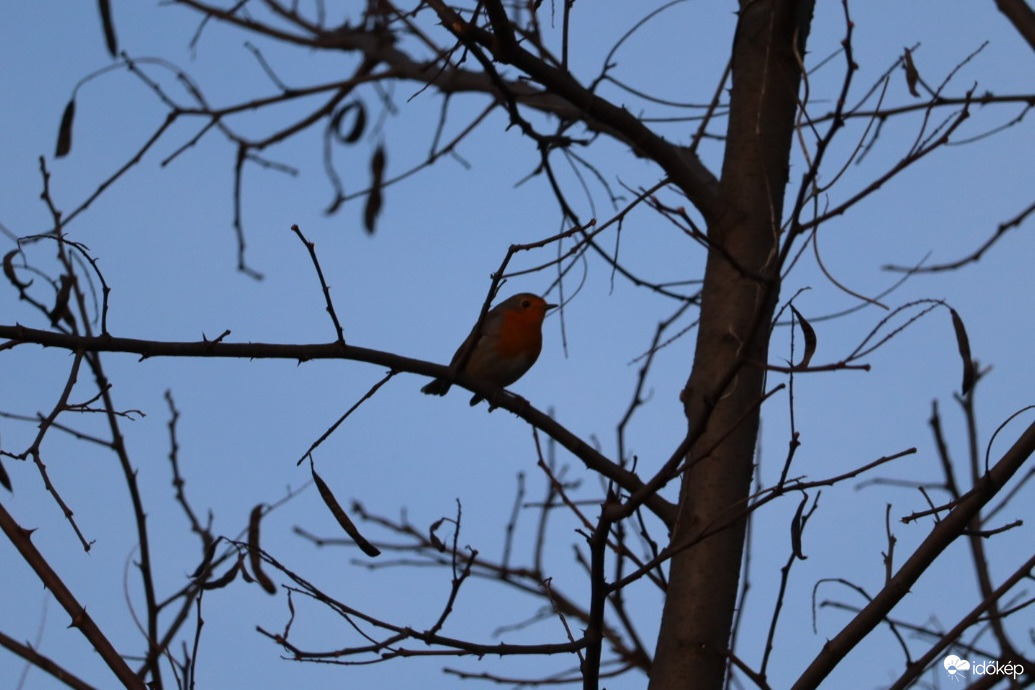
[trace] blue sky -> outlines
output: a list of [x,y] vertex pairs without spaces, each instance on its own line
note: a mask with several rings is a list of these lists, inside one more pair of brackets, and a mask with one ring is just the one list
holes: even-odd
[[[508,245],[540,239],[559,230],[559,213],[541,176],[516,186],[536,165],[535,149],[497,113],[457,150],[465,163],[449,158],[389,190],[375,237],[363,233],[361,201],[325,217],[333,193],[322,172],[319,129],[264,152],[274,161],[297,167],[297,176],[248,165],[242,193],[249,265],[265,276],[258,282],[238,272],[231,218],[233,149],[214,133],[164,167],[161,162],[197,132],[198,122],[179,121],[147,157],[68,227],[71,237],[88,245],[113,290],[109,323],[113,335],[189,341],[231,329],[234,342],[326,343],[334,336],[307,253],[288,228],[295,223],[314,241],[349,342],[445,363],[471,324]],[[236,536],[256,502],[272,503],[309,478],[293,461],[384,373],[360,363],[149,360],[114,355],[106,359],[117,405],[145,413],[124,427],[146,498],[162,593],[184,585],[198,550],[171,495],[165,390],[172,390],[179,410],[180,461],[195,508],[213,511],[215,532]],[[61,112],[80,78],[109,63],[94,5],[47,2],[12,5],[0,30],[0,160],[0,223],[16,237],[48,229],[37,159],[47,155],[55,201],[69,212],[129,157],[165,118],[155,95],[122,69],[92,80],[79,90],[73,153],[59,162],[51,156]],[[498,555],[518,472],[527,474],[531,497],[543,492],[531,432],[507,413],[470,409],[460,392],[442,399],[419,396],[420,377],[400,375],[368,402],[316,454],[317,467],[342,500],[357,497],[371,510],[425,526],[463,506],[462,543]],[[877,295],[898,279],[881,266],[953,260],[968,253],[1031,201],[1033,138],[1027,121],[986,140],[941,150],[841,217],[825,223],[818,239],[824,263],[838,281],[865,295]],[[794,418],[804,440],[792,473],[820,479],[912,446],[919,452],[878,474],[898,480],[932,480],[939,475],[927,422],[936,398],[961,472],[966,438],[956,403],[961,370],[948,312],[938,309],[865,360],[873,369],[796,377]],[[583,287],[564,309],[564,348],[558,316],[547,320],[541,361],[513,389],[613,456],[616,424],[626,407],[655,325],[675,308],[589,261]],[[44,448],[49,470],[95,548],[85,555],[30,464],[3,460],[16,491],[0,500],[25,527],[120,649],[142,648],[124,598],[141,603],[128,505],[114,461],[102,449],[52,436]],[[990,4],[919,2],[862,1],[852,8],[860,95],[910,45],[923,78],[936,84],[985,41],[989,44],[957,73],[950,92],[1031,93],[1033,53]],[[884,506],[890,504],[901,557],[926,536],[930,523],[900,525],[895,518],[926,507],[916,490],[855,482],[824,491],[788,594],[770,681],[784,687],[848,618],[822,609],[812,630],[811,597],[816,581],[844,576],[874,592],[883,584]],[[946,299],[968,326],[975,358],[993,368],[977,389],[982,446],[1005,417],[1031,403],[1030,310],[1032,240],[1028,221],[976,263],[956,272],[916,277],[885,299],[893,307],[921,298]],[[286,662],[254,626],[279,631],[288,615],[283,600],[240,585],[207,597],[198,681],[202,687],[365,686],[410,687],[439,675],[436,659],[344,668]],[[315,550],[292,534],[293,526],[335,536],[334,521],[311,489],[267,518],[265,546],[359,607],[416,627],[432,623],[449,588],[449,572],[356,568],[354,550]],[[734,29],[733,3],[686,2],[670,9],[621,46],[614,74],[667,99],[702,103],[714,90]],[[177,63],[219,106],[270,94],[274,90],[237,32],[211,25],[191,52],[196,19],[182,8],[114,2],[120,46],[135,57],[159,56]],[[0,546],[9,601],[0,630],[19,639],[37,639],[39,648],[102,688],[110,677],[9,546]],[[648,401],[630,426],[627,444],[647,471],[660,465],[685,433],[677,396],[688,374],[694,331],[658,353]],[[398,110],[378,133],[335,155],[348,190],[364,186],[370,150],[384,140],[391,175],[424,158],[434,131],[439,100],[403,82],[392,93]],[[819,344],[814,363],[844,358],[882,317],[874,306],[832,322],[817,317],[860,305],[825,279],[808,252],[782,291],[815,323]],[[771,504],[756,523],[743,656],[757,664],[798,498]],[[621,255],[626,265],[658,281],[697,278],[703,254],[658,216],[641,209],[622,228]],[[70,356],[21,346],[0,355],[0,411],[30,415],[49,410],[66,379]],[[948,626],[973,605],[974,576],[965,547],[952,547],[895,614]],[[606,2],[574,8],[573,70],[584,79],[593,77],[611,46],[638,15],[628,3]],[[492,630],[533,615],[539,604],[481,581],[464,592],[447,634],[493,639]],[[870,157],[849,168],[829,198],[836,204],[888,168],[916,136],[920,115],[889,124]],[[839,687],[881,687],[903,663],[894,640],[880,632],[846,661],[830,682]],[[318,56],[259,44],[282,78],[296,85],[338,78],[353,66],[345,55]],[[620,146],[603,140],[588,153],[610,185],[651,186],[659,173]],[[576,522],[559,514],[552,524],[549,566],[555,586],[577,598],[585,582],[571,555]],[[763,411],[762,483],[775,480],[788,443],[788,398],[778,394]],[[822,2],[810,39],[810,65],[837,51],[844,34],[840,3]],[[343,622],[308,609],[295,634],[320,649],[357,643]],[[999,580],[1031,554],[1030,526],[989,542]],[[514,674],[569,667],[561,661],[459,660],[448,666]],[[814,112],[827,112],[844,63],[838,56],[810,77]],[[631,591],[643,637],[653,642],[661,597],[644,585]],[[959,136],[979,135],[1021,113],[1017,105],[976,109]],[[30,443],[35,426],[0,418],[2,448],[17,452]],[[582,217],[608,218],[606,197],[592,181],[592,207],[564,171]],[[0,323],[45,324],[7,288]],[[255,136],[298,111],[242,116],[231,125]],[[586,501],[600,498],[599,482],[561,452]],[[553,275],[546,272],[511,280],[503,293],[546,290]],[[555,618],[504,639],[563,640]],[[484,102],[459,97],[447,131],[456,133]],[[1005,430],[991,451],[995,458],[1031,419],[1029,414]],[[886,102],[912,103],[902,75],[895,73]],[[0,651],[0,678],[19,678],[24,663]],[[852,123],[832,156],[849,156],[863,123]],[[1031,501],[1022,499],[999,517],[1032,522]],[[787,329],[773,337],[772,361],[789,358]],[[516,258],[514,268],[530,267],[553,257],[550,249]],[[32,669],[22,688],[52,688],[50,679]],[[694,124],[657,125],[671,138],[687,137]],[[706,142],[701,157],[718,171],[719,144]],[[861,602],[828,583],[817,596]],[[642,688],[643,678],[632,674],[606,687]],[[32,257],[46,268],[51,254],[37,246]],[[674,111],[650,106],[645,117],[669,117]],[[792,187],[804,167],[799,153],[792,164]],[[88,376],[81,376],[79,400],[90,397]],[[531,529],[517,537],[528,553]],[[169,73],[151,72],[174,90]],[[74,419],[95,430],[100,420]],[[664,203],[684,203],[667,191]]]

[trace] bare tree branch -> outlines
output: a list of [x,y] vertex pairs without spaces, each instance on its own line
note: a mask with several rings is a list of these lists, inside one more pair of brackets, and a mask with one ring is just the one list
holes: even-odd
[[1025,41],[1035,50],[1035,13],[1025,0],[996,0],[996,4],[1000,11],[1005,15]]

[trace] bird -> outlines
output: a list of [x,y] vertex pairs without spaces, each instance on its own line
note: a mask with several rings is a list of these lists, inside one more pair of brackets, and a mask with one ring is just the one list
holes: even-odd
[[[509,386],[526,373],[536,361],[540,353],[542,344],[542,324],[547,311],[557,306],[532,293],[519,293],[508,298],[487,312],[480,329],[477,324],[458,349],[451,360],[450,368],[455,370],[471,345],[472,338],[477,338],[462,370],[465,374],[501,387]],[[437,378],[421,388],[422,393],[433,395],[445,395],[453,384],[449,379]],[[469,402],[472,407],[484,399],[476,393]]]

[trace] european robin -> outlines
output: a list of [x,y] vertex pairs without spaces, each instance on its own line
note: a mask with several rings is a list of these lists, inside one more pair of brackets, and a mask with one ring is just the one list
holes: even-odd
[[[463,370],[466,374],[502,387],[508,386],[516,381],[530,369],[540,354],[542,343],[541,329],[546,311],[557,306],[532,293],[519,293],[498,304],[487,313],[480,329],[476,326],[461,345],[452,359],[450,367],[455,369],[477,333],[478,339],[468,357]],[[452,383],[439,377],[421,388],[423,393],[433,395],[446,395]],[[475,394],[469,402],[474,406],[484,398]]]

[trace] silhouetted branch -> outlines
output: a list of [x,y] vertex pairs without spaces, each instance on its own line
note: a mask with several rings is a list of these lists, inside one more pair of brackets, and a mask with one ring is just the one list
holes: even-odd
[[943,550],[965,530],[983,506],[992,499],[1035,450],[1035,424],[1031,424],[989,472],[983,475],[947,516],[937,523],[928,536],[899,569],[891,580],[853,620],[828,642],[792,687],[796,690],[814,687],[822,681],[844,655],[872,630],[909,591],[915,582]]
[[71,618],[71,626],[77,628],[125,687],[144,690],[145,685],[126,664],[121,654],[117,652],[108,639],[43,556],[30,541],[31,531],[19,526],[0,503],[0,528],[25,561],[33,570],[42,583],[62,606]]
[[1035,51],[1035,13],[1025,0],[996,0],[996,4],[999,9],[1008,19],[1021,36],[1027,41],[1030,47]]

